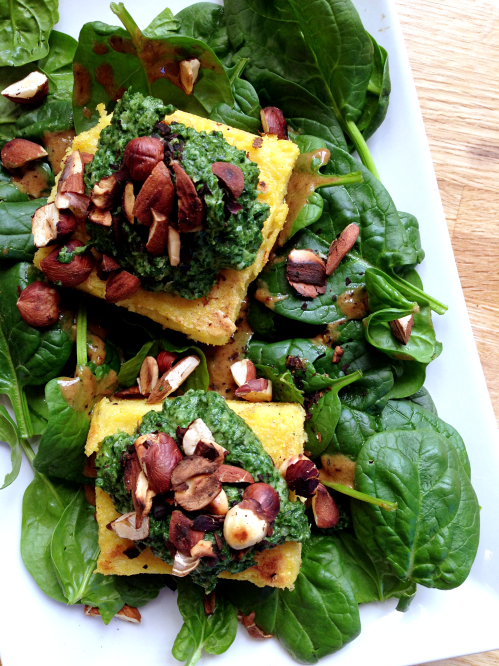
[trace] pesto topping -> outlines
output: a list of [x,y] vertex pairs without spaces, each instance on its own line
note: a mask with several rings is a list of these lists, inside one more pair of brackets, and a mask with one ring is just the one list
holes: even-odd
[[[223,398],[215,392],[194,391],[190,390],[183,396],[164,401],[162,412],[152,411],[145,415],[139,427],[139,434],[161,431],[175,438],[177,427],[186,428],[197,418],[201,418],[212,432],[216,441],[230,452],[225,460],[226,464],[242,467],[257,479],[269,484],[278,492],[281,501],[280,512],[274,524],[273,534],[235,559],[232,552],[224,540],[221,558],[210,568],[203,559],[198,567],[190,574],[195,582],[209,590],[215,587],[218,574],[223,571],[238,573],[254,565],[256,552],[281,544],[286,540],[301,541],[309,536],[309,527],[302,503],[289,501],[287,485],[264,450],[260,441],[244,420],[228,408]],[[97,475],[96,484],[111,496],[118,511],[124,513],[134,510],[131,495],[125,490],[123,458],[129,447],[133,445],[137,435],[116,434],[103,439],[96,461]],[[165,520],[158,520],[150,513],[150,536],[140,544],[150,546],[155,555],[172,564],[173,559],[165,543],[169,537],[170,513]],[[223,484],[231,507],[241,501],[243,486]],[[205,539],[214,540],[214,532],[206,532]],[[186,513],[191,520],[199,513]],[[217,533],[223,538],[222,528]]]
[[[88,222],[87,229],[97,250],[115,258],[121,267],[140,278],[143,288],[153,291],[172,291],[185,298],[192,299],[207,295],[216,282],[218,274],[224,269],[244,270],[253,263],[263,239],[261,231],[270,209],[268,205],[257,202],[259,175],[259,167],[247,158],[246,153],[230,145],[220,132],[199,132],[180,123],[157,126],[159,120],[173,111],[158,100],[137,94],[126,93],[115,109],[111,125],[103,130],[97,151],[87,177],[89,188],[101,178],[120,168],[126,144],[135,137],[161,133],[165,143],[165,162],[168,166],[171,160],[178,161],[191,179],[204,206],[204,222],[202,231],[181,234],[181,260],[179,266],[172,267],[167,255],[153,256],[146,251],[149,228],[139,224],[130,225],[120,208],[112,212],[119,217],[119,230],[117,234],[116,225],[104,227]],[[231,213],[228,207],[228,196],[211,169],[214,162],[229,162],[238,166],[244,174],[244,189],[237,202],[242,209]]]

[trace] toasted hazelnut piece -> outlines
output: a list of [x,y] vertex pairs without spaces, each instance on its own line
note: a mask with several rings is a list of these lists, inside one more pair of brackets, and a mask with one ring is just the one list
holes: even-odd
[[215,463],[199,456],[187,456],[180,461],[173,470],[171,477],[171,483],[174,490],[178,487],[180,487],[191,478],[195,476],[213,474],[217,469],[218,465]]
[[194,85],[198,77],[201,63],[197,58],[189,58],[179,63],[179,75],[181,87],[187,95],[192,94]]
[[85,498],[88,503],[95,507],[96,505],[96,495],[95,486],[86,484],[83,486]]
[[214,590],[208,594],[204,593],[203,602],[204,607],[205,615],[211,615],[214,613],[216,605],[216,599],[215,592]]
[[169,225],[168,230],[168,237],[167,244],[169,260],[171,265],[175,267],[180,264],[180,255],[181,243],[180,236],[179,232],[175,229]]
[[178,357],[178,354],[173,352],[161,351],[158,355],[156,360],[157,360],[159,370],[159,374],[162,375],[171,368]]
[[204,214],[203,205],[197,193],[194,183],[178,162],[173,162],[172,166],[175,176],[175,187],[178,198],[178,232],[187,232],[203,224]]
[[89,207],[91,203],[90,197],[88,195],[68,192],[61,196],[60,201],[67,201],[67,207],[75,216],[80,221],[85,221],[87,217]]
[[223,516],[227,514],[229,510],[229,505],[227,496],[224,490],[222,489],[215,499],[207,505],[206,509],[213,515],[219,516]]
[[141,467],[138,456],[136,451],[132,453],[125,456],[124,471],[124,484],[128,493],[134,491],[137,485],[138,479],[141,472]]
[[191,557],[201,558],[204,557],[208,557],[212,558],[217,556],[216,555],[213,542],[206,540],[201,540],[191,549]]
[[274,488],[268,484],[260,482],[249,485],[245,490],[242,499],[247,500],[251,499],[256,501],[260,504],[264,517],[270,522],[274,521],[279,513],[280,509],[280,499],[278,494]]
[[164,433],[142,435],[135,442],[135,447],[140,464],[147,477],[149,484],[149,488],[158,494],[163,494],[170,491],[172,472],[178,465],[182,459],[182,455],[175,442],[172,438]]
[[255,617],[256,613],[254,611],[247,616],[243,615],[239,610],[237,615],[238,621],[243,624],[247,630],[249,635],[253,638],[258,639],[265,639],[272,638],[274,634],[268,634],[260,627],[255,623]]
[[143,519],[147,517],[152,508],[152,501],[156,493],[149,487],[149,483],[147,478],[143,471],[141,470],[138,476],[135,488],[132,491],[132,498],[136,514],[136,527],[140,529]]
[[194,455],[197,444],[201,441],[214,443],[215,441],[213,436],[209,428],[201,418],[197,418],[189,426],[183,437],[182,445],[185,455],[190,456]]
[[2,95],[13,102],[21,104],[31,104],[39,102],[47,96],[49,91],[49,86],[48,77],[44,74],[38,71],[34,71],[27,75],[25,78],[10,85],[1,92]]
[[337,269],[341,261],[352,248],[354,245],[359,235],[359,227],[355,223],[351,223],[341,232],[340,236],[331,243],[328,253],[328,256],[326,266],[326,275],[329,276]]
[[222,488],[220,483],[214,474],[199,474],[201,475],[191,477],[183,484],[175,490],[175,501],[183,508],[187,511],[196,511],[204,508],[214,500],[221,491]]
[[290,490],[294,491],[298,495],[306,498],[310,497],[314,494],[319,483],[319,472],[315,464],[305,456],[301,454],[289,458],[282,464],[279,471],[286,481]]
[[28,325],[40,328],[49,326],[54,324],[58,321],[59,315],[59,310],[58,305],[60,297],[56,289],[46,283],[38,281],[32,283],[22,291],[16,304],[22,318]]
[[110,278],[106,285],[105,300],[109,303],[116,303],[130,298],[139,291],[141,284],[139,279],[126,271],[121,271],[120,273]]
[[193,529],[193,522],[178,510],[172,512],[169,528],[169,541],[174,545],[177,550],[185,556],[189,556],[196,557],[191,552],[195,545],[204,538],[204,532]]
[[336,364],[339,363],[344,353],[344,349],[340,346],[335,346],[333,354],[332,363]]
[[136,527],[136,512],[130,512],[120,516],[120,517],[108,524],[108,528],[114,531],[118,537],[128,539],[135,541],[142,540],[149,536],[149,518],[148,516],[143,519],[140,527]]
[[[213,513],[212,515],[201,514],[201,515],[196,516],[192,522],[193,529],[199,531],[205,532],[210,531],[214,531],[218,530],[223,522],[223,518],[214,517]],[[223,490],[218,497],[217,495],[217,499],[223,494],[225,494]],[[209,504],[207,508],[209,508]]]
[[394,337],[403,345],[407,345],[414,325],[414,319],[412,314],[389,322],[390,328]]
[[150,227],[153,221],[151,210],[154,209],[157,213],[169,218],[173,205],[175,193],[169,170],[165,166],[164,162],[160,161],[154,168],[137,195],[132,212],[139,222]]
[[261,378],[259,379],[249,380],[247,383],[236,389],[235,394],[236,397],[240,397],[251,402],[270,402],[272,399],[272,382],[266,379]]
[[107,177],[103,177],[99,182],[94,185],[91,195],[91,200],[95,207],[102,210],[110,210],[113,206],[119,194],[119,184],[115,174]]
[[318,295],[326,292],[326,279],[325,264],[324,260],[311,250],[301,250],[293,249],[289,254],[287,260],[287,271],[286,271],[288,282],[303,296],[314,298]]
[[0,153],[3,166],[10,171],[18,169],[24,166],[29,162],[40,159],[49,155],[43,147],[36,143],[23,139],[17,138],[9,141],[4,145]]
[[132,623],[139,624],[141,621],[141,616],[140,612],[137,608],[128,606],[126,603],[116,615],[116,618]]
[[84,608],[84,612],[85,616],[90,617],[100,617],[100,613],[98,608],[85,605]]
[[66,209],[70,207],[70,200],[67,193],[83,194],[85,193],[83,177],[84,168],[82,163],[80,151],[77,150],[66,157],[63,169],[58,182],[57,191],[55,199],[55,205],[60,209]]
[[260,110],[260,115],[263,129],[266,134],[277,135],[277,139],[288,139],[288,128],[282,112],[278,107],[267,107]]
[[58,259],[59,254],[64,246],[69,252],[78,247],[83,247],[84,244],[78,240],[72,240],[62,246],[56,246],[52,252],[40,262],[40,268],[46,277],[51,281],[55,283],[59,283],[65,287],[74,287],[80,284],[86,280],[92,271],[94,263],[93,256],[89,250],[79,255],[74,255],[73,259],[68,263],[61,263]]
[[45,247],[55,242],[64,240],[72,234],[76,227],[76,217],[69,211],[59,211],[56,207],[54,203],[49,203],[37,209],[32,217],[32,232],[34,239],[34,243],[37,248]]
[[233,198],[238,199],[241,195],[244,189],[244,175],[240,167],[229,162],[217,162],[212,165],[212,172],[219,180]]
[[132,182],[127,182],[125,186],[122,201],[122,206],[128,221],[130,224],[134,224],[134,216],[133,212],[135,203],[134,187]]
[[148,239],[146,246],[147,251],[154,256],[160,256],[164,254],[168,239],[168,230],[169,228],[166,216],[159,214],[154,210],[151,211],[153,222],[150,228]]
[[154,388],[147,401],[148,404],[156,404],[162,402],[168,395],[177,390],[189,375],[196,369],[199,364],[199,358],[196,356],[189,356],[182,359],[166,372],[162,376]]
[[107,255],[103,254],[100,260],[97,265],[97,272],[99,279],[104,281],[108,279],[110,273],[117,271],[121,269],[120,265],[111,257]]
[[261,514],[258,503],[253,500],[244,500],[230,509],[225,518],[223,532],[224,537],[230,547],[236,550],[241,550],[252,546],[263,540],[266,535],[269,523]]
[[124,389],[113,394],[113,398],[126,399],[140,399],[144,397],[140,392],[139,386],[133,386],[126,389]]
[[318,528],[325,529],[334,527],[338,525],[340,516],[338,508],[334,500],[323,484],[319,483],[315,493],[312,498],[312,509],[315,521]]
[[102,210],[98,208],[93,208],[89,213],[88,217],[90,221],[98,225],[107,227],[111,227],[112,223],[112,216],[110,211],[106,210]]
[[234,466],[222,464],[215,472],[218,479],[223,483],[246,483],[253,484],[254,480],[251,474],[244,469]]
[[194,451],[194,455],[207,458],[208,459],[219,464],[222,464],[228,451],[219,445],[215,442],[211,442],[199,441],[196,446]]
[[144,360],[141,367],[138,382],[139,389],[142,395],[149,396],[157,382],[159,377],[158,365],[156,359],[151,356],[147,356]]
[[84,464],[82,474],[88,478],[97,478],[97,472],[95,464],[96,454],[94,451],[90,456],[86,457]]
[[179,577],[184,577],[188,575],[197,568],[201,561],[200,558],[186,556],[179,552],[175,553],[174,561],[172,571],[172,575]]
[[256,370],[255,366],[252,361],[248,359],[244,359],[233,363],[230,367],[231,373],[235,382],[239,388],[251,380],[256,380]]
[[144,182],[150,176],[157,164],[163,161],[164,157],[164,147],[162,141],[156,138],[144,136],[130,140],[125,148],[123,161],[129,171],[132,180],[140,182]]

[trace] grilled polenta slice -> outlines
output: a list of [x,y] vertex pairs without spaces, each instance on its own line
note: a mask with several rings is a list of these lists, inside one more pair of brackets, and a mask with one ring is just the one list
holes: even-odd
[[[270,206],[270,213],[262,229],[263,241],[254,263],[242,271],[228,270],[222,271],[217,283],[206,297],[194,300],[188,300],[176,295],[163,292],[152,292],[141,289],[131,298],[119,302],[118,305],[145,316],[168,328],[184,333],[192,339],[212,345],[224,345],[236,329],[235,323],[249,285],[261,271],[267,261],[278,234],[285,224],[288,208],[284,200],[290,175],[299,152],[298,147],[290,141],[279,140],[274,136],[265,136],[260,139],[249,133],[197,116],[177,111],[166,118],[167,122],[178,121],[198,131],[221,131],[228,143],[246,152],[249,158],[260,167],[260,182],[258,200]],[[104,116],[94,128],[76,137],[73,142],[72,149],[94,154],[98,146],[98,137],[103,128],[110,123],[111,116]],[[77,288],[99,298],[105,298],[106,282],[99,280],[95,268],[91,275]],[[38,251],[35,257],[35,265],[39,266],[40,262],[53,248],[48,247]]]
[[[277,465],[291,455],[302,453],[305,440],[304,423],[305,412],[299,404],[270,403],[252,404],[234,401],[227,401],[228,406],[245,420],[259,438],[264,448]],[[124,552],[135,544],[131,541],[120,538],[105,526],[120,515],[116,510],[110,496],[100,488],[96,488],[96,512],[99,529],[99,544],[101,551],[97,564],[97,571],[103,574],[130,575],[141,573],[171,573],[172,566],[156,557],[148,547],[136,558],[130,560]],[[297,577],[301,562],[301,544],[294,542],[285,543],[256,555],[257,564],[244,572],[237,574],[222,573],[220,577],[249,581],[260,587],[269,586],[281,588],[292,587]],[[104,397],[94,410],[86,447],[87,456],[97,452],[101,441],[107,436],[120,430],[131,434],[144,415],[152,409],[160,411],[163,405],[148,405],[145,401],[109,400]]]

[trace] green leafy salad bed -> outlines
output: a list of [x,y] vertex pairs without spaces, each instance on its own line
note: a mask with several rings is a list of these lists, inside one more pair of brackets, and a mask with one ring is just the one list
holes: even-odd
[[[35,474],[22,499],[21,555],[27,570],[44,593],[62,604],[80,604],[108,624],[114,616],[140,622],[140,609],[167,587],[176,592],[183,625],[173,645],[173,657],[191,666],[205,653],[222,654],[234,643],[239,619],[254,638],[276,638],[294,661],[311,664],[337,651],[361,634],[359,604],[396,599],[396,610],[408,613],[419,586],[451,591],[467,579],[479,545],[479,509],[465,444],[457,431],[441,419],[425,385],[426,367],[442,353],[431,319],[448,308],[426,291],[416,269],[424,258],[416,217],[398,210],[381,181],[367,143],[385,119],[391,90],[387,52],[364,28],[352,0],[225,0],[224,7],[206,2],[191,5],[174,16],[167,7],[142,32],[123,5],[110,5],[124,28],[96,21],[83,24],[78,41],[51,28],[58,22],[57,0],[40,0],[28,15],[22,2],[10,2],[10,15],[0,15],[0,150],[0,393],[10,401],[11,411],[0,405],[0,439],[10,446],[12,467],[3,480],[2,489],[15,482],[25,455]],[[65,150],[75,136],[99,121],[98,103],[116,114],[85,174],[87,188],[120,169],[126,142],[134,137],[149,135],[164,114],[176,108],[259,135],[271,132],[301,150],[286,199],[292,212],[262,273],[250,287],[248,310],[239,322],[245,346],[229,343],[225,356],[145,318],[49,281],[32,263],[35,252],[31,217],[47,200]],[[257,202],[258,168],[214,132],[210,137],[179,124],[173,127],[177,149],[161,133],[155,138],[183,159],[185,171],[213,201],[213,235],[224,240],[214,253],[191,233],[189,269],[143,253],[144,228],[129,225],[129,250],[119,244],[116,224],[89,225],[92,247],[150,282],[146,288],[172,289],[190,299],[207,293],[223,267],[242,269],[254,262],[268,208]],[[131,561],[147,547],[174,567],[173,574],[105,575],[95,572],[100,551],[95,513],[95,484],[109,493],[135,535]],[[224,402],[235,398],[300,404],[305,412],[305,454],[276,468],[255,434]],[[164,402],[163,409],[146,414],[134,435],[118,432],[105,438],[95,462],[84,451],[94,406],[109,396]],[[301,541],[303,561],[293,587],[278,588],[219,578],[220,571],[241,572],[254,564],[259,553],[287,541]],[[210,169],[213,161],[238,163],[247,184],[236,207],[227,213],[227,193]],[[250,513],[260,535],[235,547],[225,521],[238,508]],[[148,463],[161,443],[177,456],[175,466],[161,468],[168,484],[153,483]],[[226,509],[190,501],[192,479],[225,495]],[[78,266],[90,249],[77,242],[58,254],[60,266]],[[230,361],[247,373],[241,385],[218,384],[217,372]],[[189,452],[184,438],[197,418],[209,429]],[[36,71],[43,83],[29,89],[15,84]],[[22,146],[31,155],[17,163],[11,146]],[[193,463],[198,471],[180,478],[178,468]],[[263,488],[273,505],[255,494]],[[187,368],[174,386],[172,376]],[[82,199],[69,199],[81,211]]]

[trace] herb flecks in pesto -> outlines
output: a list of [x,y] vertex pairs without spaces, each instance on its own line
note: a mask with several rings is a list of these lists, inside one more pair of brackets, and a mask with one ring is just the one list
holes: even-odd
[[[192,180],[204,206],[204,222],[202,231],[181,234],[181,246],[180,265],[172,267],[167,254],[153,257],[146,249],[149,228],[139,224],[130,225],[118,208],[115,212],[120,218],[118,235],[115,226],[104,227],[88,222],[87,229],[97,250],[115,258],[121,267],[140,278],[143,288],[152,291],[169,291],[189,299],[207,296],[222,269],[244,270],[254,262],[263,239],[262,229],[270,210],[268,205],[257,201],[260,173],[258,165],[248,159],[245,152],[230,145],[220,132],[199,132],[180,123],[172,123],[165,133],[165,162],[168,166],[172,159],[177,160]],[[173,109],[152,98],[126,93],[115,109],[111,125],[103,130],[87,181],[89,186],[120,168],[126,144],[134,137],[157,134],[160,130],[154,125]],[[229,162],[238,166],[244,174],[244,189],[237,201],[242,209],[232,214],[227,205],[227,195],[211,169],[214,162]],[[172,222],[176,214],[174,206]]]
[[[162,412],[152,411],[145,415],[139,428],[140,435],[159,430],[175,437],[177,427],[185,428],[197,418],[202,418],[212,432],[217,442],[229,451],[225,463],[239,466],[250,472],[255,479],[261,479],[276,489],[280,496],[281,504],[280,512],[274,524],[273,534],[244,554],[240,560],[234,560],[225,541],[222,551],[223,558],[209,568],[204,560],[191,575],[195,582],[210,590],[214,588],[218,574],[223,571],[238,573],[254,565],[256,552],[282,543],[287,540],[301,541],[309,536],[309,527],[302,503],[289,501],[287,486],[257,437],[241,417],[228,408],[223,398],[214,392],[189,391],[183,396],[165,401]],[[134,443],[136,435],[117,434],[104,438],[96,461],[97,475],[96,484],[111,496],[118,511],[123,513],[134,510],[132,500],[124,485],[122,460],[124,452]],[[150,514],[150,536],[142,544],[150,546],[155,554],[171,564],[173,558],[164,542],[168,540],[169,520],[157,520]],[[241,487],[223,484],[231,506],[241,500]],[[212,533],[206,533],[205,539],[213,539]]]

